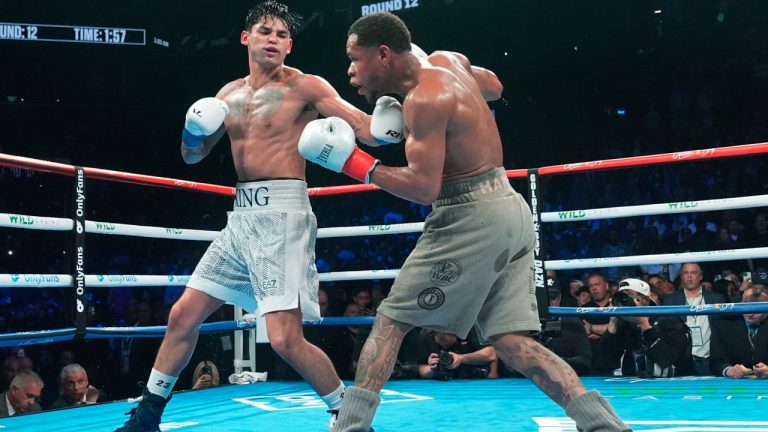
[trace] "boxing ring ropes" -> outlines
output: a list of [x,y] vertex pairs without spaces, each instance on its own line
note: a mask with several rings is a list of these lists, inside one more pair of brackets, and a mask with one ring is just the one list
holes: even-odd
[[[30,215],[0,213],[0,227],[6,228],[73,232],[76,252],[71,274],[0,274],[0,287],[17,288],[73,288],[76,299],[75,327],[0,335],[0,346],[21,346],[73,340],[124,337],[163,337],[165,326],[137,327],[86,327],[85,289],[133,286],[185,286],[190,278],[186,275],[108,275],[86,274],[85,234],[115,235],[178,240],[212,241],[218,232],[182,228],[132,225],[108,221],[85,220],[86,184],[90,179],[126,183],[144,186],[187,190],[234,197],[234,188],[204,183],[94,168],[76,166],[0,153],[0,166],[33,170],[74,177],[71,219]],[[550,212],[541,212],[542,196],[546,189],[541,186],[540,176],[559,175],[746,156],[768,154],[768,142],[744,145],[594,161],[506,171],[508,179],[526,179],[537,239],[535,270],[537,296],[546,295],[545,270],[559,270],[652,264],[717,261],[768,257],[768,247],[649,255],[586,258],[567,260],[542,260],[546,243],[540,236],[540,223],[549,223],[734,209],[768,206],[768,194],[705,200]],[[768,302],[754,302],[749,304],[729,303],[695,307],[679,306],[583,308],[549,307],[551,315],[694,315],[754,313],[768,311]],[[235,371],[240,374],[245,368],[255,371],[255,320],[236,307],[234,320],[201,324],[201,333],[235,331]],[[318,238],[330,238],[411,233],[422,232],[423,222],[397,224],[323,228],[318,230]],[[383,279],[395,279],[399,269],[320,273],[320,282]],[[310,198],[357,193],[378,190],[376,185],[355,185],[309,188]],[[305,325],[371,325],[373,317],[356,318],[328,317]],[[250,343],[246,345],[242,334],[247,330]]]
[[[139,337],[162,337],[166,327],[86,327],[85,290],[128,286],[186,286],[188,275],[100,275],[87,273],[85,233],[211,242],[218,232],[179,228],[133,225],[85,219],[86,181],[99,180],[233,196],[235,188],[175,179],[76,166],[0,153],[0,165],[74,177],[72,199],[72,219],[0,213],[0,228],[43,230],[73,232],[76,259],[72,259],[71,274],[0,274],[0,288],[72,288],[76,306],[74,327],[30,332],[0,334],[0,346],[20,346],[84,339]],[[548,223],[760,207],[768,206],[768,195],[748,196],[706,200],[551,212],[542,212],[541,176],[558,175],[767,154],[768,142],[745,145],[595,161],[507,171],[507,178],[526,180],[537,240],[535,274],[539,304],[546,294],[545,270],[559,270],[652,264],[717,261],[768,257],[768,247],[683,253],[543,261],[547,241],[539,236],[541,223]],[[763,416],[768,395],[760,380],[730,380],[714,377],[661,378],[652,380],[627,377],[583,377],[583,385],[603,391],[630,427],[639,432],[686,432],[691,431],[768,432],[768,423]],[[460,380],[454,383],[429,380],[390,381],[381,392],[383,406],[373,425],[378,429],[409,431],[418,423],[440,425],[445,432],[466,430],[466,424],[454,425],[446,420],[445,412],[460,412],[469,418],[478,418],[488,430],[556,432],[574,432],[575,424],[528,380]],[[163,417],[162,431],[189,428],[202,431],[252,430],[239,419],[246,417],[267,429],[316,430],[325,420],[317,416],[324,406],[305,383],[281,383],[261,383],[255,392],[248,386],[222,386],[200,391],[180,392]],[[44,411],[38,415],[16,416],[0,420],[0,429],[47,430],[55,423],[58,430],[111,430],[121,422],[130,400],[68,410]],[[768,302],[743,304],[729,303],[693,307],[681,306],[582,308],[549,307],[550,315],[700,315],[768,312]],[[234,331],[234,372],[256,371],[255,330],[258,322],[236,307],[234,320],[201,324],[201,333]],[[402,224],[323,228],[318,230],[318,239],[422,232],[423,222]],[[394,279],[399,270],[367,270],[321,273],[319,282]],[[379,190],[370,184],[309,188],[310,198]],[[372,325],[373,317],[328,317],[304,325]],[[387,404],[397,402],[419,402],[421,410],[389,411]]]

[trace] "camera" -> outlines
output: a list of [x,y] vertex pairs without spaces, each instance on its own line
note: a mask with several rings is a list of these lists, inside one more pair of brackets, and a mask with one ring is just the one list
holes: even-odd
[[453,362],[453,358],[452,354],[448,351],[442,349],[438,355],[438,366],[441,367],[446,368],[452,364]]
[[453,371],[447,368],[453,363],[453,357],[450,352],[445,350],[441,350],[438,354],[438,363],[437,367],[435,371],[435,378],[439,380],[448,380],[453,378]]
[[211,375],[212,375],[212,371],[211,366],[206,363],[203,366],[201,369],[201,375],[206,375],[204,374]]
[[613,298],[613,302],[614,306],[631,307],[636,306],[634,299],[623,291],[620,291],[615,294]]

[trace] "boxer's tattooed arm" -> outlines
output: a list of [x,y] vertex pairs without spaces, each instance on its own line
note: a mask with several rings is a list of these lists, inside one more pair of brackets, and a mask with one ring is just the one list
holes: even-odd
[[533,381],[544,393],[561,406],[565,408],[571,400],[583,392],[583,386],[574,370],[562,359],[531,338],[527,337],[518,337],[521,343],[508,344],[498,341],[494,345],[499,355],[507,364]]
[[366,341],[359,358],[355,382],[356,386],[373,392],[378,393],[387,381],[393,369],[403,337],[411,327],[405,324],[394,321],[380,314],[376,320],[370,335]]

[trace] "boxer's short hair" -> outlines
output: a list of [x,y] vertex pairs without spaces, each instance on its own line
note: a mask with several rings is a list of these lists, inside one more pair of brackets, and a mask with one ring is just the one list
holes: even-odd
[[376,47],[382,45],[388,46],[394,51],[398,53],[406,52],[411,50],[411,40],[410,33],[405,23],[397,16],[388,12],[380,12],[367,15],[356,20],[350,27],[348,33],[348,37],[353,34],[357,34],[357,45],[363,47]]

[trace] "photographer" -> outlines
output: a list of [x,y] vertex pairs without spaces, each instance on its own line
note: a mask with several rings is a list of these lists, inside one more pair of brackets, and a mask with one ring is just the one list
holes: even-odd
[[213,362],[205,360],[198,363],[194,370],[192,381],[192,389],[198,389],[218,386],[220,383],[220,377],[218,368]]
[[456,334],[438,332],[425,329],[421,329],[419,335],[419,345],[422,350],[418,366],[418,370],[420,378],[444,380],[460,378],[497,378],[497,356],[494,348],[487,344],[480,344],[476,331],[472,327],[466,339],[459,339]]
[[[600,354],[610,357],[603,360],[621,368],[623,375],[646,377],[666,377],[695,374],[691,352],[692,343],[689,329],[681,317],[671,316],[648,317],[644,316],[622,316],[620,317],[611,317],[606,334],[601,341]],[[656,304],[649,298],[650,288],[646,282],[638,279],[623,279],[619,285],[619,291],[614,299],[614,306],[655,306]]]
[[[550,317],[542,322],[542,331],[537,338],[542,344],[564,360],[581,376],[590,374],[592,356],[590,343],[581,321],[578,317]],[[547,277],[549,305],[556,307],[561,306],[562,293],[557,277]]]

